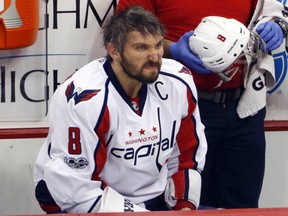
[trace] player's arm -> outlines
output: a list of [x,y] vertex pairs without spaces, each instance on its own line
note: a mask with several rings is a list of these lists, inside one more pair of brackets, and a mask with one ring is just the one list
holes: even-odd
[[[196,95],[196,89],[194,85],[192,91],[188,88],[187,93],[187,105],[183,104],[183,108],[187,110],[184,112],[188,114],[182,119],[179,131],[177,135],[177,154],[173,154],[171,159],[168,164],[168,167],[173,174],[168,183],[166,193],[168,198],[166,201],[174,210],[185,210],[197,208],[199,204],[201,185],[201,172],[204,166],[207,147],[203,124],[201,123],[198,106],[194,95]],[[169,195],[174,198],[169,201]],[[173,203],[173,199],[178,201]]]
[[[59,207],[63,210],[69,212],[95,212],[99,209],[101,196],[105,187],[105,183],[100,180],[99,176],[106,160],[106,145],[104,136],[109,126],[108,110],[102,102],[96,104],[96,101],[102,101],[102,90],[98,94],[87,101],[79,102],[81,97],[80,92],[75,93],[74,89],[80,89],[80,88],[68,86],[61,86],[57,91],[57,96],[53,97],[51,104],[50,115],[50,128],[49,130],[50,144],[48,153],[50,158],[44,167],[44,180],[48,190],[47,191],[51,196]],[[72,89],[71,93],[68,89]],[[98,131],[102,129],[100,133]]]
[[[38,196],[42,208],[47,212],[54,209],[58,206],[61,210],[71,213],[87,213],[103,211],[107,211],[111,212],[115,211],[119,212],[127,210],[130,211],[143,211],[147,210],[134,204],[108,186],[101,180],[100,175],[106,161],[107,155],[106,149],[108,140],[114,135],[110,128],[111,121],[109,111],[107,104],[105,88],[84,90],[75,93],[74,89],[80,89],[80,87],[73,86],[71,81],[70,85],[59,87],[51,102],[52,106],[50,110],[51,124],[49,136],[50,140],[49,153],[49,158],[45,165],[43,182],[45,187],[38,187],[40,196]],[[52,209],[48,207],[51,201],[56,204]],[[44,209],[43,200],[49,200],[45,204],[48,209]]]

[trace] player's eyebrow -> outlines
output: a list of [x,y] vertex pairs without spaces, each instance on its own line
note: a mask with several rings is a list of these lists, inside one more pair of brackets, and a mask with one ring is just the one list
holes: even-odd
[[150,44],[147,43],[142,41],[140,42],[136,42],[132,44],[132,46],[136,46],[134,47],[139,46],[143,46],[152,47],[157,46],[164,43],[164,38],[160,38],[156,43]]

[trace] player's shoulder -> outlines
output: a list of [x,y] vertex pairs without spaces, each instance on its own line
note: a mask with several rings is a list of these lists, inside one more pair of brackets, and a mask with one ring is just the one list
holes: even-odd
[[[97,95],[103,95],[103,92],[105,92],[105,84],[107,80],[107,76],[103,68],[103,64],[102,59],[98,59],[92,61],[81,68],[72,74],[59,86],[54,94],[58,99],[64,97],[68,100],[71,98],[78,99],[84,101]],[[88,100],[91,101],[93,100]]]
[[162,58],[162,63],[161,70],[166,71],[170,71],[174,69],[174,70],[178,68],[181,68],[183,65],[179,62],[173,59],[166,58]]
[[175,60],[171,59],[163,58],[162,61],[161,71],[161,75],[164,76],[174,79],[180,80],[181,81],[190,83],[193,82],[193,79],[191,71],[185,66],[179,62]]
[[76,87],[77,86],[82,89],[85,89],[94,86],[103,86],[107,78],[107,76],[104,69],[103,70],[103,65],[105,61],[105,58],[100,58],[102,59],[97,59],[90,62],[82,67],[65,80],[64,85],[65,86],[69,85],[72,81]]

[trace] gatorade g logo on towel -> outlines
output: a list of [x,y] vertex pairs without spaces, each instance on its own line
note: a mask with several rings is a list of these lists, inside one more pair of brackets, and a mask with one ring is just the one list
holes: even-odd
[[32,45],[36,41],[39,23],[39,0],[0,0],[0,49],[9,49],[25,47]]

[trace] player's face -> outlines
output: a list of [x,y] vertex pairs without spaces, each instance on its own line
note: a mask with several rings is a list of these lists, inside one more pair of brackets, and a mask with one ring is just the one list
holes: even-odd
[[128,39],[124,47],[124,51],[121,55],[121,59],[120,64],[126,74],[135,79],[143,83],[151,83],[155,81],[158,77],[161,65],[163,53],[163,39],[162,35],[142,35],[141,33],[134,31],[129,34]]

